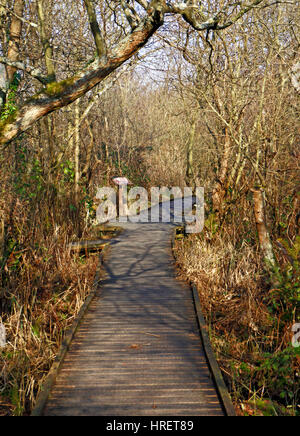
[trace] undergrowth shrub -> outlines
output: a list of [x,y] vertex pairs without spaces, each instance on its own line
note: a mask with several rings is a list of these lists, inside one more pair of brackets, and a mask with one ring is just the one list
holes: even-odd
[[55,185],[46,181],[40,163],[37,159],[28,159],[26,149],[18,148],[18,164],[10,172],[2,161],[0,173],[1,179],[0,192],[0,221],[4,230],[1,241],[0,252],[0,320],[6,328],[7,346],[0,349],[0,415],[18,415],[29,414],[34,404],[38,391],[54,360],[65,331],[71,324],[91,290],[98,260],[97,256],[83,258],[78,255],[73,255],[68,247],[70,241],[82,233],[85,227],[85,198],[80,199],[76,207],[72,193],[72,177],[67,179],[64,171],[58,174],[58,180],[63,180]]
[[176,256],[183,277],[194,282],[197,286],[203,311],[208,324],[211,338],[218,360],[237,407],[244,414],[287,415],[299,413],[300,387],[300,350],[291,346],[292,332],[292,325],[299,320],[299,287],[298,238],[291,250],[294,254],[294,263],[283,263],[280,273],[281,281],[278,289],[271,289],[265,275],[262,261],[257,248],[245,238],[236,243],[229,233],[223,232],[222,237],[216,232],[209,239],[204,235],[192,235],[177,243]]

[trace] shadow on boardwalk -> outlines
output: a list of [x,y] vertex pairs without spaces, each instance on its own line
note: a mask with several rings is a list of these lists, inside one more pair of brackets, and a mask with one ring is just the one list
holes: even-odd
[[105,265],[106,277],[100,286],[98,296],[93,301],[76,334],[51,392],[44,415],[57,415],[151,416],[158,415],[181,416],[224,415],[208,366],[200,338],[191,289],[187,285],[176,280],[170,242],[171,238],[172,226],[164,223],[150,224],[137,224],[125,223],[123,232],[112,244],[108,260]]

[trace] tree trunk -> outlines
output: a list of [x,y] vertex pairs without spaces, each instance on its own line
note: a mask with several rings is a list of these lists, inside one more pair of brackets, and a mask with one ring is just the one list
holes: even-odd
[[[0,112],[1,112],[3,105],[4,107],[6,97],[7,87],[7,83],[6,68],[4,64],[0,63]],[[6,13],[5,4],[1,5],[0,3],[0,22],[3,23],[5,22]],[[3,46],[5,44],[4,40],[3,42]]]
[[218,177],[217,177],[213,191],[212,197],[213,205],[213,210],[220,215],[222,214],[224,207],[224,202],[227,189],[226,183],[227,179],[231,147],[230,138],[228,132],[228,127],[225,130],[225,139],[222,159]]
[[253,194],[254,206],[254,211],[256,224],[260,246],[264,261],[266,270],[270,275],[273,285],[276,285],[277,281],[277,263],[274,252],[270,236],[267,227],[266,221],[265,204],[264,192],[261,188],[257,188],[252,190]]
[[[18,16],[21,17],[23,16],[24,6],[25,2],[22,0],[15,0],[13,10],[15,15],[12,15],[11,21],[10,32],[10,37],[8,46],[7,57],[11,61],[17,61],[19,58],[20,43],[22,28],[22,21],[16,17]],[[15,67],[7,66],[7,78],[10,84],[14,77],[14,75],[17,70]]]
[[86,180],[85,181],[87,191],[89,190],[89,186],[92,174],[91,163],[92,153],[94,145],[94,141],[95,141],[93,132],[92,128],[87,120],[85,120],[85,123],[89,133],[90,137],[90,141],[87,147],[86,158],[86,162],[84,167],[82,171],[81,172],[81,179],[83,176]]
[[195,140],[196,124],[196,120],[193,120],[190,130],[190,137],[188,142],[187,151],[187,163],[186,178],[186,182],[189,187],[193,181],[193,175],[194,177],[193,168],[193,153]]
[[4,105],[6,100],[7,86],[7,82],[6,69],[4,65],[2,64],[0,64],[0,113]]
[[290,225],[295,226],[295,230],[296,234],[300,235],[300,188],[299,186],[299,190],[295,192],[294,196],[293,205],[293,210],[292,214],[289,227],[290,227]]
[[75,187],[75,199],[77,204],[75,205],[77,206],[79,198],[79,192],[80,174],[80,170],[79,165],[80,167],[80,99],[78,99],[75,104],[75,139],[74,160],[74,167],[75,175],[74,179]]
[[4,254],[4,250],[5,232],[5,223],[4,219],[1,219],[0,222],[0,260],[3,256]]
[[[18,17],[23,17],[24,5],[24,0],[15,0],[14,4],[13,9],[14,14],[12,16],[10,25],[8,35],[9,40],[7,50],[7,59],[13,62],[19,61],[19,56],[20,44],[22,28],[22,22]],[[0,112],[7,101],[7,92],[17,70],[15,67],[9,66],[5,66],[4,64],[0,64]],[[0,6],[0,19],[5,16],[5,9],[3,5],[2,9]]]
[[50,82],[55,80],[55,70],[53,60],[53,50],[49,40],[49,36],[46,30],[46,24],[44,8],[44,0],[38,0],[37,5],[39,24],[41,40],[44,52],[46,69],[47,69],[47,77]]

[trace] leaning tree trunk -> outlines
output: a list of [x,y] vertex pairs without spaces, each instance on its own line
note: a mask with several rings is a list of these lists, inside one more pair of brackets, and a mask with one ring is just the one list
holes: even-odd
[[[113,47],[107,47],[105,39],[97,22],[97,15],[95,11],[95,2],[90,0],[84,0],[91,30],[97,50],[97,55],[95,59],[87,64],[85,68],[78,72],[73,76],[59,82],[51,81],[54,77],[54,72],[51,63],[51,47],[49,43],[50,35],[43,31],[43,24],[45,17],[41,8],[39,10],[39,20],[42,39],[43,51],[47,51],[46,57],[47,71],[46,78],[41,71],[28,63],[11,60],[16,53],[18,38],[18,29],[10,32],[11,50],[7,57],[0,56],[1,61],[11,69],[18,69],[24,71],[33,78],[39,81],[44,87],[37,94],[33,95],[20,108],[15,108],[9,116],[0,120],[0,145],[6,145],[22,133],[26,131],[37,121],[48,114],[70,104],[91,90],[132,57],[147,44],[150,39],[163,24],[166,15],[180,15],[195,30],[201,32],[224,30],[240,20],[243,16],[253,9],[264,3],[264,0],[256,0],[225,17],[224,7],[205,16],[195,11],[195,0],[184,2],[168,2],[164,0],[154,0],[149,2],[144,0],[137,0],[138,9],[135,9],[135,2],[121,1],[111,2],[117,5],[109,7],[115,15],[119,5],[131,30]],[[24,0],[15,0],[14,4],[20,8],[19,13],[14,10],[13,16],[20,27],[23,21],[22,12],[25,4]],[[43,6],[42,0],[38,0],[38,5]]]
[[5,120],[0,120],[0,146],[10,142],[19,135],[29,129],[37,121],[48,114],[70,104],[88,92],[100,83],[129,59],[133,57],[149,40],[164,21],[164,11],[155,8],[152,12],[148,11],[148,16],[113,48],[104,56],[98,57],[90,64],[84,70],[80,71],[74,76],[59,82],[47,83],[47,78],[42,78],[37,70],[32,67],[22,67],[34,77],[41,81],[45,87],[37,94],[33,96]]

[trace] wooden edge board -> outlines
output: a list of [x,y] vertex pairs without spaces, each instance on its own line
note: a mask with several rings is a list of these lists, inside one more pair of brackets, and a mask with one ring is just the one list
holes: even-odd
[[87,297],[80,310],[73,322],[71,327],[66,332],[58,353],[44,382],[37,397],[36,403],[31,413],[31,416],[42,416],[48,399],[52,388],[54,384],[65,357],[69,349],[71,343],[79,327],[81,322],[97,292],[100,279],[100,275],[101,267],[104,261],[103,257],[105,251],[102,251],[99,255],[99,260],[93,285],[92,291]]
[[[208,328],[202,312],[201,305],[197,288],[195,284],[191,282],[190,284],[192,291],[195,310],[204,351],[214,382],[222,406],[227,416],[236,416],[235,408],[234,407],[229,393],[225,383],[220,369],[213,350],[209,337]],[[175,245],[176,229],[173,233],[171,242],[172,244],[172,251],[175,261],[174,247]]]
[[79,251],[87,249],[88,250],[97,249],[101,249],[105,248],[106,245],[109,244],[109,240],[106,240],[103,239],[99,240],[90,240],[92,241],[85,240],[77,242],[69,243],[68,248],[72,251]]
[[227,388],[217,361],[209,339],[208,328],[202,313],[200,301],[197,288],[193,283],[192,285],[193,297],[199,328],[204,350],[218,393],[227,416],[236,416],[236,413]]

